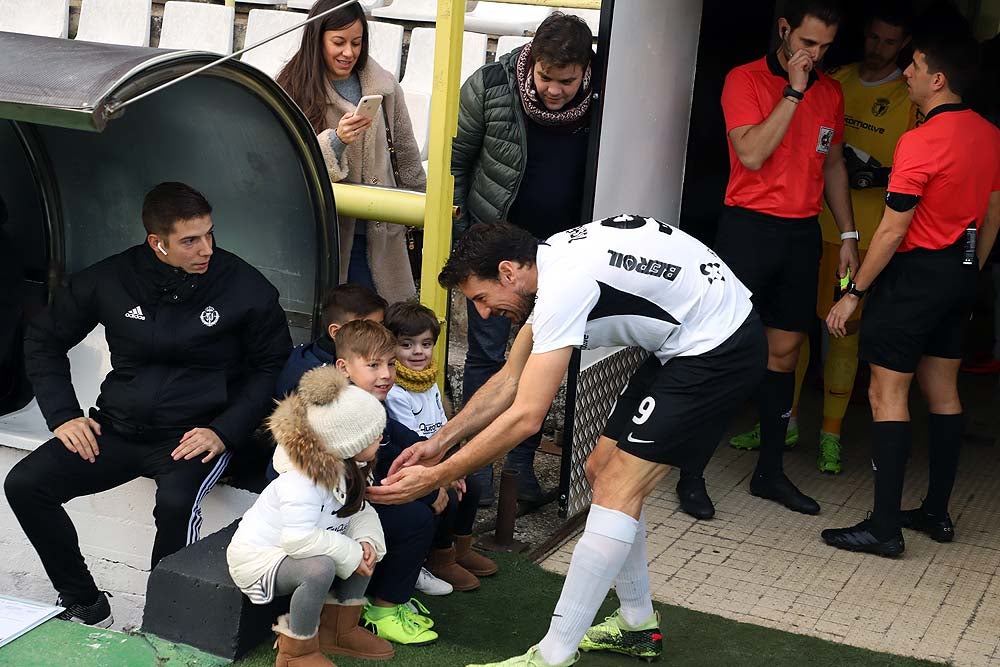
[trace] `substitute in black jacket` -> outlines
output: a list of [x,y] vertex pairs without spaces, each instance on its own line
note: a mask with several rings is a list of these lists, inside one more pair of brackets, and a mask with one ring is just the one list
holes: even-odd
[[[42,412],[55,436],[12,468],[4,489],[12,508],[65,606],[64,618],[106,627],[113,621],[106,596],[99,591],[83,559],[73,525],[61,505],[71,499],[116,487],[140,476],[157,480],[154,516],[157,529],[151,565],[199,538],[200,502],[223,472],[233,451],[238,450],[268,411],[277,375],[291,347],[286,318],[278,302],[278,291],[248,263],[214,245],[210,205],[200,193],[182,183],[162,183],[147,194],[141,211],[148,241],[80,271],[57,293],[51,306],[30,324],[25,341],[26,368]],[[67,353],[100,323],[104,325],[113,368],[103,382],[96,406],[86,417],[73,390]]]

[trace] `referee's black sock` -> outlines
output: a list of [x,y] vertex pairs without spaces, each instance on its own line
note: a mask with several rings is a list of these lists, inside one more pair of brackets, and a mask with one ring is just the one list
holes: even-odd
[[927,494],[923,503],[923,511],[936,516],[946,514],[957,471],[963,430],[963,414],[945,415],[931,413],[928,418],[929,434],[929,481]]
[[871,531],[880,540],[888,539],[900,531],[900,508],[906,464],[909,454],[911,439],[911,426],[909,422],[874,422],[872,430],[873,439],[872,462],[875,473],[874,505],[871,517]]
[[758,401],[758,407],[760,423],[761,441],[756,472],[757,476],[772,477],[782,474],[782,457],[787,428],[794,396],[795,372],[779,372],[768,369],[760,386]]

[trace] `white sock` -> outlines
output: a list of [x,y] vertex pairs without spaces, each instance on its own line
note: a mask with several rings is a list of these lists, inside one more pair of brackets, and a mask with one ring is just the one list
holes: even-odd
[[636,536],[626,560],[614,582],[615,589],[620,602],[621,616],[630,627],[636,627],[648,620],[654,613],[652,605],[646,546],[646,526],[644,510],[639,517]]
[[594,618],[612,583],[624,564],[636,536],[638,521],[624,513],[592,504],[584,533],[574,550],[561,595],[554,611],[548,632],[539,644],[540,656],[550,665],[562,663],[575,654],[582,638],[593,622]]

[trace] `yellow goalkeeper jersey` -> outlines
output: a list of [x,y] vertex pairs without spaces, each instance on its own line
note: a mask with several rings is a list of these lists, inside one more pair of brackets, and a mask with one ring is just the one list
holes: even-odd
[[[884,167],[890,167],[897,142],[900,136],[915,125],[915,108],[909,100],[906,83],[899,70],[883,81],[870,83],[860,80],[858,64],[850,64],[828,73],[842,85],[845,107],[845,151],[850,146],[864,161],[870,156]],[[860,248],[867,248],[883,214],[886,191],[884,186],[850,190],[855,224],[861,235]],[[820,220],[824,242],[840,244],[840,232],[825,201]]]

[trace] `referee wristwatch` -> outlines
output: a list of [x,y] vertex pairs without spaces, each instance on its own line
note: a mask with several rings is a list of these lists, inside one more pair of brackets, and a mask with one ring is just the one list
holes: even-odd
[[786,85],[783,90],[782,96],[785,98],[790,98],[796,103],[801,102],[804,98],[804,93],[801,92],[795,89],[790,85]]
[[856,229],[851,231],[843,232],[840,235],[841,240],[854,239],[860,241],[860,233]]
[[845,295],[852,295],[856,297],[860,300],[864,298],[868,290],[861,290],[856,287],[856,284],[852,279],[848,284],[847,288],[843,291]]

